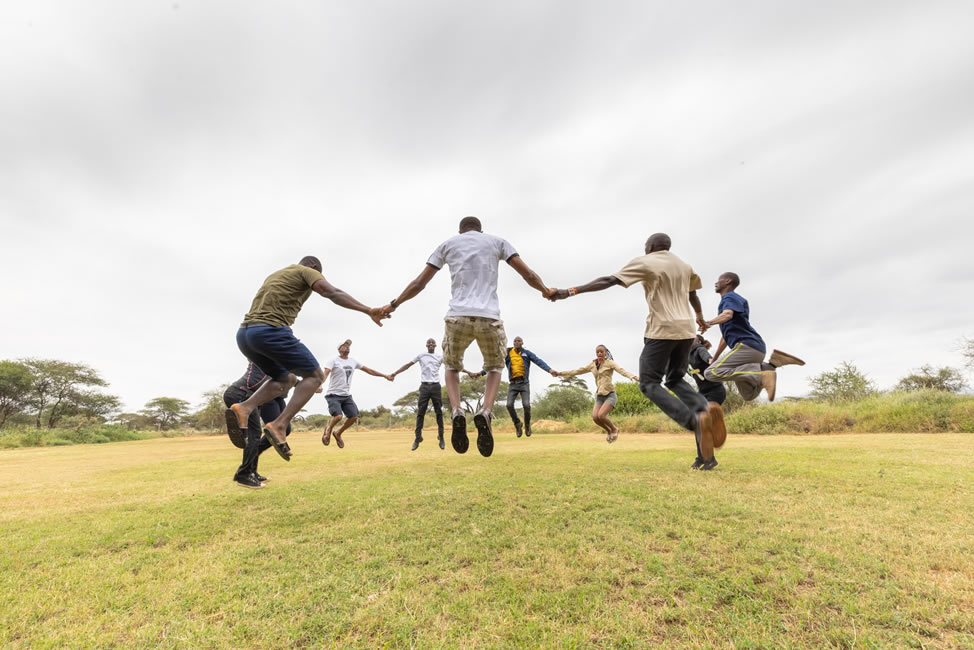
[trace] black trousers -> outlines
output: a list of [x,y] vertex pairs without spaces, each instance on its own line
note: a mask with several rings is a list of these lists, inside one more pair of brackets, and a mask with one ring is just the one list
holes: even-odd
[[429,404],[431,401],[435,415],[438,429],[438,436],[442,438],[444,434],[444,424],[442,412],[442,389],[439,382],[422,382],[420,386],[417,406],[417,410],[415,434],[417,438],[421,437],[426,413]]
[[688,358],[693,338],[682,340],[644,339],[644,347],[640,357],[640,388],[644,395],[660,408],[666,415],[688,430],[696,432],[696,414],[707,409],[707,398],[696,391],[684,380],[688,365]]
[[[234,478],[245,476],[257,472],[258,456],[271,447],[271,443],[262,433],[261,420],[266,423],[276,419],[280,414],[286,403],[283,397],[278,397],[260,406],[258,410],[251,413],[248,421],[247,432],[247,442],[243,452],[243,458],[240,466],[237,470]],[[227,407],[244,401],[253,393],[230,385],[224,393],[224,400]],[[286,436],[291,433],[290,423],[286,431]]]
[[530,430],[531,408],[530,387],[528,381],[520,382],[511,381],[509,384],[508,396],[506,406],[512,420],[515,424],[520,423],[515,407],[515,398],[520,395],[524,419],[524,426],[526,430]]

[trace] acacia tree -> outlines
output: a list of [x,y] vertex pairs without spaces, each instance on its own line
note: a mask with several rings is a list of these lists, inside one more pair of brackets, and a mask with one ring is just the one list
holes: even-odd
[[965,360],[965,365],[968,370],[974,371],[974,337],[966,337],[962,340],[961,347],[961,353]]
[[811,393],[813,397],[827,401],[853,401],[866,398],[876,393],[876,389],[872,381],[850,362],[844,361],[835,369],[821,373],[810,380],[813,389]]
[[46,415],[48,428],[54,428],[60,419],[66,415],[76,413],[91,413],[101,416],[107,415],[118,407],[118,398],[86,389],[93,387],[103,387],[109,385],[94,369],[86,365],[54,360],[29,358],[20,360],[31,372],[31,387],[28,393],[28,403],[36,412],[35,427],[40,428],[42,424],[42,418]]
[[23,363],[5,360],[0,362],[0,428],[2,428],[9,416],[23,411],[29,404],[29,393],[31,386],[31,376],[30,369]]
[[223,427],[225,420],[225,411],[226,407],[223,398],[223,390],[218,389],[214,389],[203,394],[203,402],[199,408],[191,417],[194,427],[205,430],[219,430]]
[[905,377],[901,378],[894,389],[904,391],[933,390],[956,393],[960,391],[965,387],[966,383],[962,374],[959,370],[949,367],[943,367],[935,370],[931,365],[923,365]]
[[189,407],[189,401],[170,397],[158,397],[147,402],[144,409],[139,412],[159,430],[165,430],[181,422],[187,415]]

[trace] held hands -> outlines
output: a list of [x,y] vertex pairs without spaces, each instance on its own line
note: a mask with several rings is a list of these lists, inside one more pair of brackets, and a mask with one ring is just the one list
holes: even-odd
[[552,302],[559,300],[565,299],[571,295],[567,289],[555,289],[553,288],[548,290],[548,292],[545,297]]
[[477,372],[465,370],[462,372],[464,372],[472,379],[476,379],[480,377],[480,372]]
[[552,377],[557,377],[559,376],[559,372],[555,370],[551,370],[549,371]]
[[391,382],[393,382],[395,378],[395,373],[391,374],[389,374],[383,375],[384,378]]
[[379,326],[382,327],[381,321],[385,319],[390,318],[391,312],[387,312],[385,307],[376,307],[375,308],[371,308],[368,312],[369,317]]

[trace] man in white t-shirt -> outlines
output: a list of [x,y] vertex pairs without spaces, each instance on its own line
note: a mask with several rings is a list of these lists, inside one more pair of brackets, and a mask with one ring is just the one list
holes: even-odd
[[392,374],[393,378],[418,362],[421,368],[421,383],[418,396],[415,438],[411,449],[415,451],[423,440],[422,431],[428,405],[432,401],[438,429],[438,441],[440,449],[445,449],[444,434],[444,426],[442,412],[442,389],[439,379],[439,373],[443,360],[443,355],[435,352],[436,346],[435,340],[431,338],[426,341],[427,352],[419,354],[411,361],[404,365]]
[[445,319],[445,333],[443,343],[446,385],[452,411],[452,444],[457,453],[465,453],[470,445],[466,431],[466,420],[460,405],[459,374],[463,369],[463,358],[466,348],[476,339],[484,360],[484,370],[488,372],[482,410],[473,417],[478,431],[477,446],[483,456],[490,456],[493,449],[491,425],[491,412],[499,388],[506,350],[506,337],[500,315],[497,287],[499,261],[505,260],[529,285],[548,297],[551,292],[536,273],[529,268],[511,244],[502,238],[483,233],[480,220],[475,217],[464,217],[459,223],[459,233],[438,246],[428,260],[425,269],[384,310],[386,315],[390,314],[402,303],[418,295],[445,264],[450,268],[452,288],[451,300]]
[[[322,437],[322,443],[328,446],[333,435],[338,448],[344,448],[342,434],[358,420],[359,411],[351,395],[350,386],[352,375],[356,369],[361,369],[365,373],[392,381],[392,376],[381,373],[365,366],[358,361],[349,357],[351,340],[346,340],[338,348],[339,356],[332,359],[323,366],[325,379],[328,383],[325,393],[329,413],[332,417],[327,426]],[[342,420],[344,415],[345,421],[337,431],[333,430]]]

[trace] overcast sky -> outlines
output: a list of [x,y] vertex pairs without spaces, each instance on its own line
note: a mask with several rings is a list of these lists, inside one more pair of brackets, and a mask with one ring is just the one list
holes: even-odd
[[[664,230],[704,280],[704,313],[717,313],[712,281],[724,270],[739,272],[754,325],[770,345],[807,359],[808,366],[780,371],[779,395],[805,395],[809,377],[850,359],[883,388],[922,363],[960,366],[956,342],[974,331],[972,242],[974,238],[974,2],[844,2],[461,2],[455,1],[281,2],[34,0],[6,6],[0,26],[0,275],[3,283],[0,358],[41,357],[83,362],[99,370],[130,411],[159,395],[199,402],[204,391],[225,386],[246,368],[233,336],[264,276],[310,253],[322,258],[326,278],[367,304],[384,304],[397,295],[465,215],[479,215],[486,231],[508,239],[549,286],[571,286],[614,272],[641,252],[647,235]],[[639,287],[611,289],[551,305],[504,267],[499,294],[506,330],[558,370],[584,365],[602,342],[628,370],[636,371],[647,307]],[[322,362],[351,337],[353,358],[388,373],[423,351],[426,337],[441,338],[450,289],[446,269],[380,329],[364,316],[312,295],[294,329]],[[416,367],[392,383],[357,373],[352,392],[362,408],[387,404],[419,385]],[[308,405],[309,412],[326,412],[320,395]],[[477,368],[481,358],[474,345],[466,365]],[[535,394],[553,379],[537,372]]]

